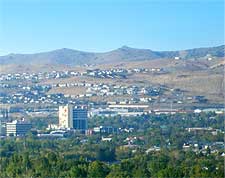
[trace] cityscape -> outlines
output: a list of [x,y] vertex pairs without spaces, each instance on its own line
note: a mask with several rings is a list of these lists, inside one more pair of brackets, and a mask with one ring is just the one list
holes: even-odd
[[0,52],[0,177],[28,177],[121,178],[125,177],[134,178],[173,178],[178,177],[183,178],[194,177],[203,178],[208,177],[223,178],[225,170],[224,161],[225,157],[224,96],[225,91],[224,78],[225,57],[224,32],[224,0],[212,1],[181,2],[177,0],[137,1],[118,0],[105,2],[97,0],[71,1],[41,1],[12,1],[0,0],[0,37],[1,41]]

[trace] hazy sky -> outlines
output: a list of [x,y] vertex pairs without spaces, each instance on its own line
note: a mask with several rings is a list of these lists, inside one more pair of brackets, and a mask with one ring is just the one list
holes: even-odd
[[94,51],[98,52],[111,50],[124,45],[137,48],[147,48],[155,50],[170,50],[212,46],[220,45],[224,44],[224,0],[124,0],[0,0],[0,55],[11,53],[31,53],[61,48],[70,48],[88,51]]

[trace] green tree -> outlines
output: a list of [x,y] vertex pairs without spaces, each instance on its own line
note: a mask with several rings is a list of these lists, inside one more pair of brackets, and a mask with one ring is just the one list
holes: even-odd
[[88,177],[91,178],[101,178],[106,177],[109,172],[110,171],[108,166],[105,164],[99,161],[95,161],[91,163],[90,162],[88,169]]

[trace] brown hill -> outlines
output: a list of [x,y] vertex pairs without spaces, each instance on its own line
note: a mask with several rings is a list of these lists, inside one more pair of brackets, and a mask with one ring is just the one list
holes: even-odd
[[98,53],[86,52],[70,49],[65,48],[48,52],[39,53],[33,54],[11,54],[4,56],[0,56],[0,64],[32,64],[32,65],[36,64],[40,65],[41,64],[64,65],[75,66],[75,65],[94,64],[103,64],[107,63],[108,64],[118,62],[123,62],[140,61],[156,59],[170,59],[176,57],[180,57],[183,59],[196,59],[208,56],[217,57],[224,57],[224,45],[221,46],[208,48],[199,48],[187,50],[179,51],[154,51],[147,49],[137,49],[124,46],[115,50],[103,53]]

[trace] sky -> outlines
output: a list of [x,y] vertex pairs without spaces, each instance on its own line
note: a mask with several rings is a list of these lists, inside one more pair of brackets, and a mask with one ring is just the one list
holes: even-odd
[[201,47],[217,46],[224,44],[224,0],[0,0],[0,55],[4,55],[10,53],[33,53],[63,48],[70,48],[84,51],[101,52],[109,51],[120,47],[124,45],[136,48],[143,48],[155,50],[177,50]]

